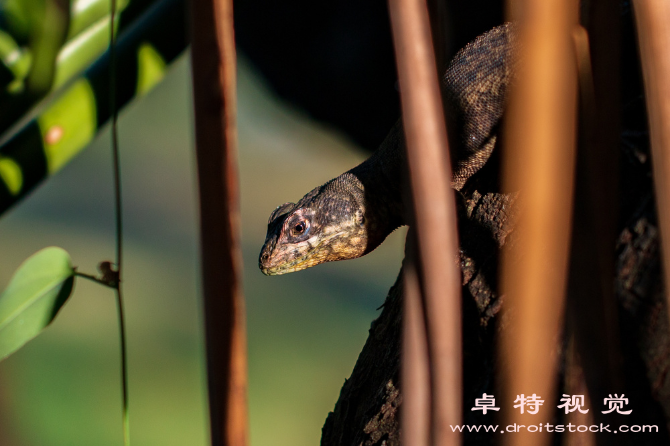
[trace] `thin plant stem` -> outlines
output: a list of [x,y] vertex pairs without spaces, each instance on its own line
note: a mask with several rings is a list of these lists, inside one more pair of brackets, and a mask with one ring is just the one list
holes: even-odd
[[121,354],[121,369],[123,410],[124,446],[130,446],[128,406],[128,377],[125,321],[121,286],[122,256],[122,214],[120,168],[120,160],[118,142],[118,113],[116,105],[116,73],[117,69],[115,21],[116,17],[116,0],[110,0],[110,53],[110,82],[109,89],[110,95],[112,148],[114,177],[116,232],[116,262],[118,278],[115,288],[116,292],[119,322]]
[[124,446],[130,446],[129,429],[128,402],[127,367],[126,338],[125,333],[124,313],[122,301],[122,296],[120,284],[118,284],[116,288],[117,301],[118,305],[120,335],[121,353],[122,384],[123,404],[123,415],[124,437]]
[[[103,280],[101,280],[95,276],[88,274],[76,271],[75,271],[74,275],[80,277],[85,278],[92,281],[105,286],[110,287],[109,283]],[[115,289],[116,289],[116,286],[110,286]]]

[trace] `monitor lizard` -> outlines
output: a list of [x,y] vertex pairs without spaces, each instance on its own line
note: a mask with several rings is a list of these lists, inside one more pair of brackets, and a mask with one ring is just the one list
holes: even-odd
[[[398,121],[380,146],[366,161],[311,191],[296,203],[286,203],[279,206],[270,214],[266,238],[259,257],[259,267],[265,275],[278,275],[302,270],[325,262],[355,258],[365,255],[379,246],[390,233],[407,222],[403,201],[403,183],[406,176],[405,145],[402,122]],[[498,130],[503,113],[509,84],[513,80],[515,39],[514,24],[507,23],[486,32],[460,50],[451,61],[442,80],[443,95],[447,103],[446,111],[451,137],[453,174],[451,183],[454,190],[461,191],[468,179],[481,169],[490,157],[498,140]]]
[[[447,103],[454,171],[452,186],[458,191],[460,252],[463,287],[473,299],[464,299],[464,394],[469,403],[491,388],[495,367],[495,334],[501,332],[509,321],[499,317],[496,324],[489,324],[501,307],[503,298],[496,293],[497,248],[507,244],[517,194],[502,194],[483,186],[496,165],[497,137],[508,87],[514,79],[515,38],[513,25],[506,24],[487,32],[462,49],[450,63],[442,84]],[[625,389],[640,401],[635,412],[641,422],[665,425],[670,417],[669,342],[665,289],[660,278],[659,238],[653,194],[646,112],[630,10],[623,9],[625,33],[621,44],[623,97],[619,104],[622,108],[622,146],[619,230],[615,285],[620,320],[621,358],[626,376]],[[375,249],[394,228],[407,223],[401,198],[405,162],[402,126],[398,122],[377,151],[362,164],[310,192],[297,203],[285,203],[272,213],[258,265],[265,274],[272,275],[301,270],[324,262],[358,257]],[[345,381],[338,403],[324,425],[321,445],[400,443],[399,407],[402,403],[399,383],[403,273],[388,293],[381,315],[371,325],[370,334],[350,378]],[[489,444],[488,433],[467,433],[466,443]],[[668,432],[662,428],[653,444],[667,444]]]

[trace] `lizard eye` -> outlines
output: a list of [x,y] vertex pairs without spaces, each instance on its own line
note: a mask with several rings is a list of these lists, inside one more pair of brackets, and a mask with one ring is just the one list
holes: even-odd
[[293,223],[292,223],[290,232],[293,237],[297,237],[305,235],[309,230],[309,224],[307,220],[306,220],[301,219],[297,221]]
[[306,228],[306,225],[304,221],[300,221],[294,226],[293,231],[294,235],[299,235],[303,234]]

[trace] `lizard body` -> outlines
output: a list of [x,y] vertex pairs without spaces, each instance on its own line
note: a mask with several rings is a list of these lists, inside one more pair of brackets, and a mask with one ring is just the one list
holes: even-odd
[[[296,203],[286,203],[280,206],[270,215],[266,239],[259,258],[259,267],[265,275],[277,275],[301,270],[324,262],[356,258],[371,252],[392,232],[400,226],[407,224],[402,194],[406,173],[404,132],[400,120],[392,129],[376,152],[364,162],[323,185],[314,189]],[[458,52],[447,69],[442,85],[448,108],[449,129],[453,130],[452,145],[455,149],[452,154],[453,175],[451,187],[460,191],[467,180],[485,164],[496,145],[497,133],[513,71],[514,28],[512,24],[505,24],[495,28],[479,37]]]

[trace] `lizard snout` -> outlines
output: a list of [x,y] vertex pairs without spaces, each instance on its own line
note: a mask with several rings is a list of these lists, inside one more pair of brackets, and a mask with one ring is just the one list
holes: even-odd
[[270,256],[273,246],[272,247],[266,242],[261,250],[259,257],[259,267],[265,275],[269,275],[268,272],[271,267],[270,262]]

